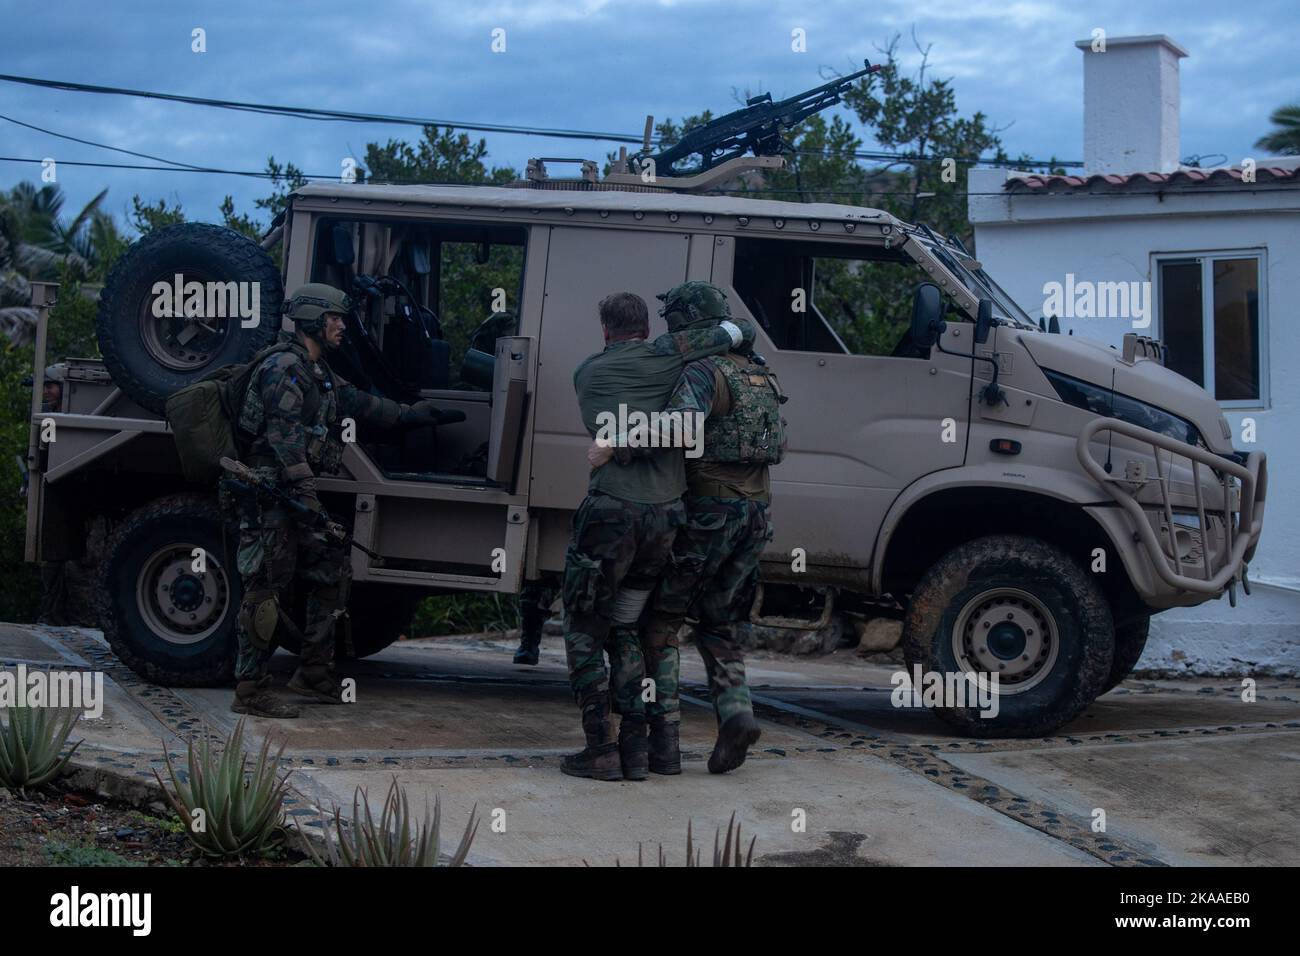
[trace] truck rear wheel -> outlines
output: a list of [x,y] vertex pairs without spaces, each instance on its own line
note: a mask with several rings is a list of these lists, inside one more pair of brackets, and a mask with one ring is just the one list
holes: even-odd
[[[184,223],[153,230],[133,244],[110,273],[101,296],[96,321],[97,342],[114,383],[142,407],[161,413],[170,394],[223,366],[243,362],[274,341],[281,324],[279,310],[284,295],[279,272],[271,258],[251,239],[225,227],[199,223]],[[174,287],[178,274],[182,283],[236,283],[235,293],[257,307],[257,324],[244,327],[238,315],[221,318],[209,314],[206,294],[202,316],[157,316],[155,308],[155,282]],[[214,296],[212,304],[231,305],[232,299]]]
[[205,686],[226,683],[232,675],[237,647],[235,625],[243,588],[233,565],[237,542],[224,532],[220,514],[214,499],[195,494],[179,494],[156,500],[134,511],[112,534],[107,545],[99,592],[101,624],[107,641],[118,658],[144,679],[167,686]]
[[1111,671],[1102,693],[1108,692],[1124,680],[1132,671],[1141,657],[1149,634],[1150,616],[1145,615],[1116,626],[1115,646]]
[[[934,709],[937,716],[966,735],[978,737],[1033,737],[1050,733],[1076,717],[1102,692],[1111,671],[1115,634],[1109,603],[1095,581],[1063,551],[1036,538],[996,534],[955,547],[925,574],[913,593],[904,624],[902,643],[910,675],[918,665],[924,675],[999,675],[996,703],[984,717],[972,692],[963,700],[946,699]],[[964,691],[973,688],[969,681],[961,680]]]

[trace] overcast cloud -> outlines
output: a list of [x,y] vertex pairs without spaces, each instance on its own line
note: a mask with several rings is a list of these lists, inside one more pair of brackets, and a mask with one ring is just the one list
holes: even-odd
[[[1269,128],[1267,117],[1279,104],[1300,101],[1300,4],[1278,0],[1228,5],[1207,0],[1103,1],[1084,4],[1054,0],[824,0],[820,3],[605,0],[448,4],[399,0],[288,5],[259,1],[44,3],[7,0],[0,43],[0,72],[218,98],[496,123],[638,133],[648,112],[661,117],[735,108],[735,90],[789,95],[821,82],[818,69],[854,70],[895,32],[915,32],[930,45],[934,74],[953,78],[961,112],[982,111],[999,127],[1008,153],[1082,159],[1082,55],[1073,44],[1101,26],[1109,36],[1166,33],[1192,54],[1182,62],[1182,156],[1220,154],[1237,163]],[[367,141],[417,137],[417,128],[314,122],[0,83],[0,113],[51,130],[193,164],[260,171],[269,154],[317,175],[337,174],[344,156],[362,156]],[[229,192],[243,211],[268,190],[265,181],[199,174],[59,167],[59,183],[75,206],[109,186],[108,209],[123,215],[132,195],[181,201],[191,218],[215,219],[220,198]],[[137,161],[0,122],[0,156],[114,162]],[[486,134],[490,161],[521,169],[529,155],[602,156],[610,144]],[[39,177],[39,166],[0,162],[0,187]],[[206,30],[207,53],[191,53],[191,30]],[[807,53],[791,52],[791,30],[806,30]],[[490,51],[493,28],[506,30],[506,53]],[[904,40],[905,61],[916,60],[909,40]]]

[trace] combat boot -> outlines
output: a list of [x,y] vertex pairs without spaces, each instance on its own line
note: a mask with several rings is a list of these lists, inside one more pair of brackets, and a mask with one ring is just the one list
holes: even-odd
[[579,753],[566,756],[562,759],[561,768],[562,773],[572,776],[609,781],[618,781],[623,779],[618,740],[615,735],[610,714],[610,705],[608,693],[601,693],[584,707],[582,721],[587,747]]
[[267,675],[258,680],[241,680],[237,684],[231,710],[236,713],[271,718],[295,718],[299,716],[298,708],[280,699],[270,690],[271,678]]
[[317,702],[331,704],[343,704],[343,685],[327,666],[304,666],[300,665],[290,679],[287,686],[292,691],[312,699]]
[[540,632],[532,635],[525,632],[521,634],[520,643],[518,648],[514,655],[513,661],[515,664],[536,665],[539,659],[539,649],[541,636]]
[[649,719],[648,758],[648,770],[657,774],[674,775],[681,773],[681,766],[679,736],[679,724],[659,717]]
[[629,780],[640,781],[648,778],[649,766],[649,747],[646,735],[646,722],[644,716],[630,717],[625,716],[620,723],[618,745],[623,778]]
[[740,767],[746,759],[748,747],[759,739],[761,732],[757,722],[752,713],[746,711],[734,715],[721,725],[715,747],[708,761],[708,771],[717,774],[725,773]]

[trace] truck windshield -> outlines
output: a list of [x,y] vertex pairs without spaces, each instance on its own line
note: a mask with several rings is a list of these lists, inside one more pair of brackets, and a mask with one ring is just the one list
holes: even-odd
[[975,297],[993,300],[995,317],[1017,326],[1029,328],[1037,328],[1021,307],[987,274],[978,261],[953,245],[943,243],[921,236],[916,236],[917,240],[949,269]]

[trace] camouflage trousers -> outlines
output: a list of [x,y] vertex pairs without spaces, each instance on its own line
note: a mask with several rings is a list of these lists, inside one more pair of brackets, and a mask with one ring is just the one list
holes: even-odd
[[[299,582],[306,597],[305,617],[300,658],[302,666],[331,666],[335,647],[335,624],[345,611],[351,580],[350,554],[346,545],[302,524],[278,507],[264,507],[259,521],[242,520],[237,563],[245,591],[237,628],[238,646],[236,677],[240,680],[260,679],[275,648],[275,641],[265,642],[250,634],[247,619],[259,606],[272,597],[289,614],[293,583]],[[276,639],[285,631],[283,621],[274,626]]]
[[671,570],[662,581],[649,614],[642,641],[646,672],[654,682],[654,700],[646,703],[646,715],[676,722],[680,720],[679,683],[680,659],[678,633],[686,617],[694,618],[693,637],[705,664],[715,715],[719,724],[738,713],[753,712],[741,648],[732,635],[732,623],[746,619],[754,598],[761,555],[772,534],[766,503],[742,498],[687,497],[688,522],[675,543]]
[[[627,717],[643,714],[642,683],[646,672],[640,647],[638,619],[617,624],[619,589],[652,591],[669,563],[674,539],[686,520],[684,504],[679,500],[660,504],[640,504],[601,494],[587,495],[573,517],[573,537],[566,554],[562,593],[565,615],[565,645],[571,685],[576,701],[584,710],[597,695],[610,691],[613,709]],[[607,650],[613,667],[612,687],[604,656]]]

